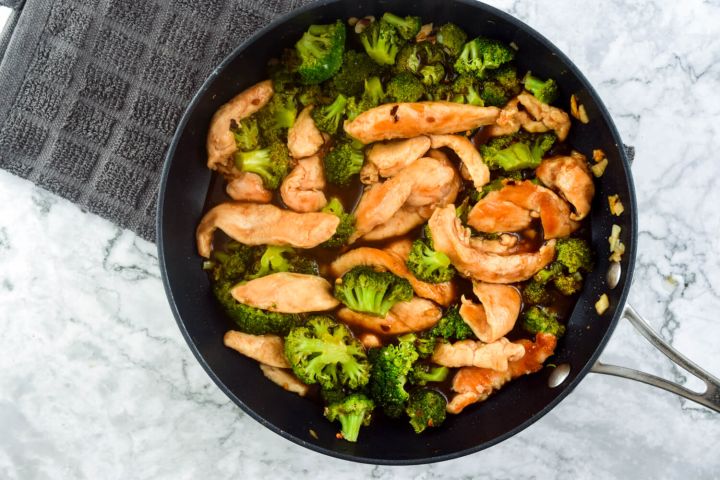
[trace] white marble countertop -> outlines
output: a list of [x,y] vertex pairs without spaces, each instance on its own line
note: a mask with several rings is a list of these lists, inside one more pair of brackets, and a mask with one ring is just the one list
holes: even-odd
[[[161,285],[155,246],[5,172],[0,173],[0,479],[66,478],[111,479],[148,478],[317,478],[318,471],[328,477],[425,478],[713,478],[720,474],[720,415],[659,390],[620,379],[591,375],[551,413],[512,439],[483,452],[440,464],[402,468],[358,465],[319,455],[288,442],[249,418],[217,389],[193,358],[174,321]],[[720,173],[720,4],[716,1],[504,1],[490,2],[517,16],[548,36],[578,64],[602,95],[626,142],[637,147],[634,171],[640,214],[639,258],[630,301],[675,346],[719,377],[720,299]],[[686,377],[625,324],[618,327],[602,359],[640,367],[680,382]]]

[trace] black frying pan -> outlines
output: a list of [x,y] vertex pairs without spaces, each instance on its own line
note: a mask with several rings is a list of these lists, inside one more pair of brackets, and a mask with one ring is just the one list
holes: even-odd
[[[324,0],[290,13],[251,37],[212,72],[185,112],[169,150],[163,172],[158,211],[158,247],[164,285],[177,322],[194,355],[218,386],[249,415],[280,435],[312,450],[349,460],[393,465],[427,463],[462,456],[491,446],[523,430],[558,404],[591,370],[634,378],[686,396],[720,412],[720,381],[699,369],[667,346],[625,303],[631,281],[637,245],[637,209],[630,168],[619,134],[598,95],[573,63],[545,38],[515,18],[493,8],[470,0],[437,1],[433,0]],[[327,421],[316,403],[285,391],[265,379],[256,363],[223,346],[222,336],[232,325],[212,296],[193,238],[211,184],[212,174],[206,167],[205,139],[211,116],[222,104],[247,87],[265,78],[266,61],[292,45],[311,23],[327,23],[352,16],[378,15],[385,11],[422,16],[424,22],[455,22],[472,36],[482,35],[515,43],[520,49],[516,60],[521,71],[529,69],[541,77],[554,77],[560,85],[565,109],[571,93],[575,93],[586,108],[591,122],[585,126],[576,122],[568,141],[573,147],[587,154],[598,147],[605,151],[610,164],[598,185],[592,211],[591,241],[598,256],[595,270],[589,276],[552,361],[558,368],[545,368],[539,373],[513,381],[483,403],[469,407],[459,416],[450,416],[442,427],[416,436],[404,421],[377,422],[362,431],[359,443],[353,444],[334,438],[338,427]],[[653,376],[595,362],[622,316],[629,318],[638,329],[667,355],[706,381],[709,390],[701,396]],[[608,238],[613,223],[622,226],[621,238],[627,247],[612,289],[608,283]],[[621,217],[610,217],[606,197],[618,193],[626,209]],[[610,298],[610,309],[602,316],[598,316],[593,305],[603,292]]]

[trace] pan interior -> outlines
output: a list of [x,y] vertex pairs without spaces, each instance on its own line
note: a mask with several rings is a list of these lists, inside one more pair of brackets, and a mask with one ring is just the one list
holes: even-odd
[[[169,151],[163,175],[158,214],[158,242],[163,279],[176,319],[191,349],[211,377],[230,398],[261,423],[293,441],[323,453],[355,461],[389,464],[425,463],[456,457],[490,446],[525,428],[555,405],[580,380],[599,353],[615,325],[626,296],[635,252],[635,200],[628,168],[617,132],[597,95],[570,61],[545,39],[525,25],[503,13],[479,3],[462,1],[354,1],[319,2],[297,11],[266,28],[234,52],[208,79],[185,113]],[[596,148],[604,149],[610,163],[598,186],[593,206],[591,240],[598,255],[595,271],[589,276],[552,363],[570,363],[570,375],[558,388],[549,388],[547,381],[552,369],[548,366],[538,374],[515,380],[483,403],[468,408],[459,416],[450,416],[442,427],[416,436],[404,420],[377,422],[363,431],[358,443],[352,444],[335,438],[337,427],[326,420],[317,404],[284,391],[265,379],[256,363],[222,346],[222,335],[233,326],[215,302],[195,248],[194,233],[212,180],[206,165],[205,138],[211,116],[217,108],[243,89],[265,78],[266,61],[294,43],[311,23],[327,23],[352,16],[378,15],[385,11],[422,16],[423,20],[436,23],[455,22],[472,36],[483,35],[518,45],[517,63],[520,71],[531,69],[535,75],[557,79],[564,99],[575,93],[588,111],[590,124],[574,123],[568,143],[588,156]],[[622,266],[623,276],[617,288],[609,290],[604,281],[608,266],[608,238],[612,223],[620,224],[627,249]],[[618,193],[627,211],[622,217],[610,217],[606,197]],[[601,293],[609,293],[611,309],[599,318],[592,306]]]

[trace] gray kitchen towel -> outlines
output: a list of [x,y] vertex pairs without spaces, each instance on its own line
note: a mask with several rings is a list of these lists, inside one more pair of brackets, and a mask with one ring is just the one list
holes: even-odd
[[276,17],[310,1],[296,0],[25,0],[0,66],[0,167],[72,201],[90,211],[136,232],[143,238],[154,241],[158,181],[165,152],[180,116],[194,93],[215,64],[255,31]]

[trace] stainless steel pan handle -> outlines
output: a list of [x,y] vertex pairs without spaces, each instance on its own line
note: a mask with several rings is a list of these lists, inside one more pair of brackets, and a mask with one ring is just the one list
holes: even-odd
[[651,344],[676,364],[687,370],[705,383],[707,389],[702,393],[696,392],[654,375],[625,367],[607,364],[597,361],[591,369],[592,372],[617,376],[645,383],[676,394],[705,406],[720,413],[720,380],[691,361],[663,340],[637,312],[632,306],[626,305],[622,317],[627,319],[641,335],[647,339]]

